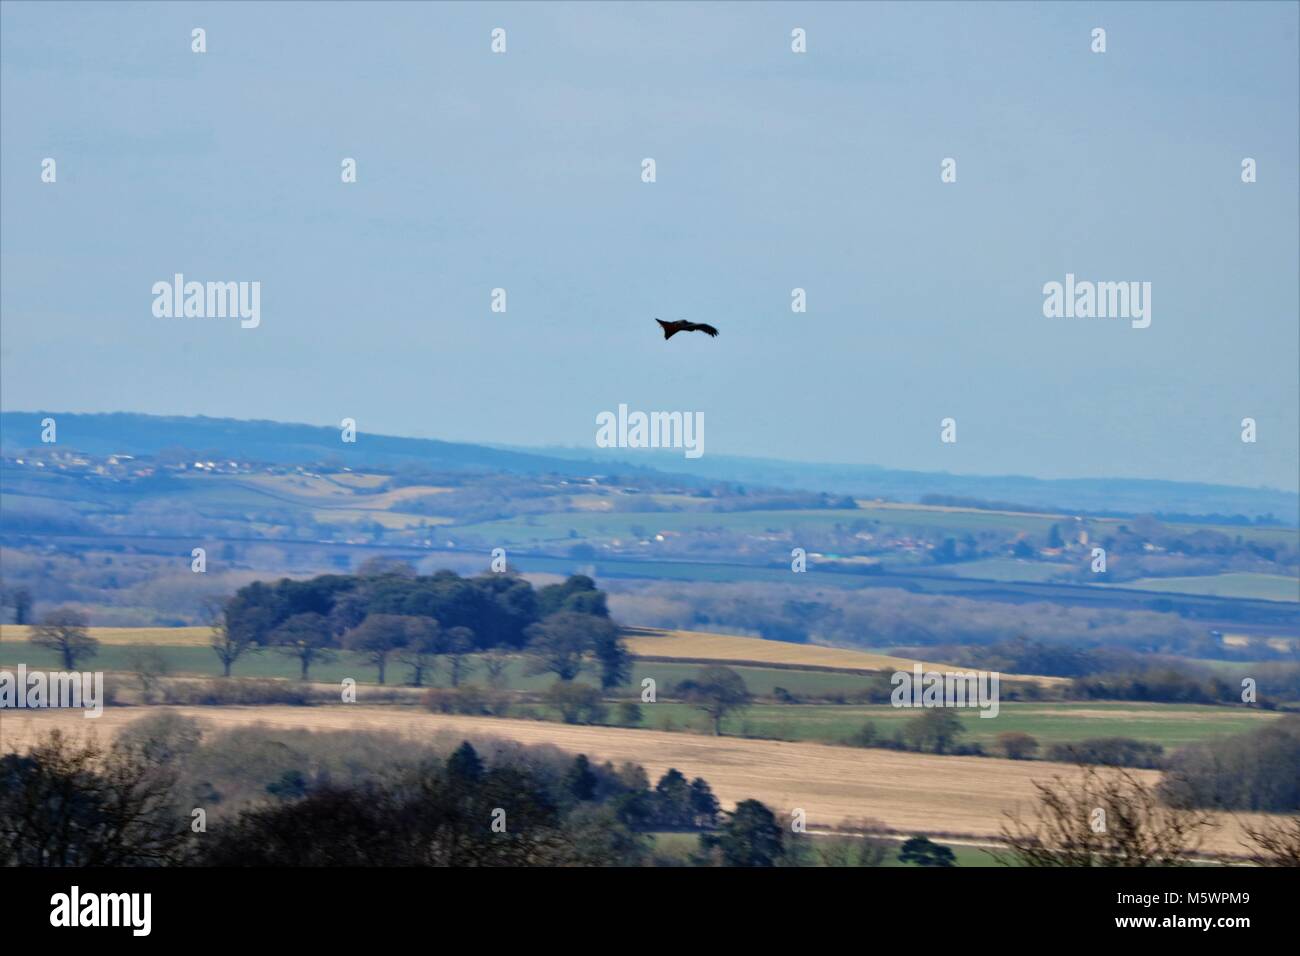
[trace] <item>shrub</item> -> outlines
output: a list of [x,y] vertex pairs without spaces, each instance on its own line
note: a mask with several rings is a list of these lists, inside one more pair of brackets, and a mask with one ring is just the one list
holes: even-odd
[[1087,739],[1079,742],[1053,745],[1048,752],[1048,760],[1080,764],[1149,769],[1160,769],[1163,765],[1163,747],[1157,744],[1121,737]]

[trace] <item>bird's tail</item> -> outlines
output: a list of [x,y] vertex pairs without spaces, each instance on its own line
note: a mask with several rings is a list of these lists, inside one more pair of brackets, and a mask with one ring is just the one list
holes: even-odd
[[663,330],[665,339],[669,339],[677,330],[670,327],[670,325],[662,320],[656,318],[656,322],[661,325]]

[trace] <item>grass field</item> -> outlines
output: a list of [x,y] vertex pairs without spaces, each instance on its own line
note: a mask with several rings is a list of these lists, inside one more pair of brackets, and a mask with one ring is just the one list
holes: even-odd
[[[278,707],[168,708],[222,727],[254,723],[319,730],[361,729],[394,731],[425,739],[441,736],[512,740],[527,744],[549,744],[596,759],[641,764],[653,780],[673,766],[689,777],[703,776],[726,807],[748,797],[761,800],[781,816],[802,808],[810,827],[830,826],[864,818],[875,819],[898,831],[978,838],[998,835],[1006,811],[1029,811],[1035,800],[1034,781],[1061,775],[1066,781],[1077,779],[1078,769],[1065,764],[932,755],[624,729],[559,725],[536,721],[438,715],[410,709],[341,705],[313,707]],[[108,708],[98,720],[88,721],[79,711],[28,711],[6,718],[0,728],[0,750],[23,749],[53,728],[84,735],[90,726],[102,741],[150,708]],[[1220,814],[1220,827],[1206,842],[1207,849],[1239,854],[1242,819],[1263,819],[1258,815]],[[1135,771],[1135,777],[1154,784],[1155,772]]]
[[1113,587],[1166,592],[1180,594],[1193,594],[1278,601],[1300,601],[1300,579],[1277,575],[1235,572],[1216,575],[1158,578],[1144,578],[1109,586]]
[[[130,672],[133,668],[132,653],[137,647],[158,647],[173,676],[220,676],[221,667],[214,653],[206,645],[206,630],[201,628],[184,628],[186,644],[137,644],[127,641],[105,642],[91,662],[97,670]],[[738,666],[734,669],[741,673],[752,693],[769,697],[778,685],[796,694],[848,692],[867,688],[871,678],[849,672],[834,672]],[[271,649],[243,657],[234,665],[234,677],[294,679],[299,676],[298,662]],[[376,681],[376,669],[357,655],[343,650],[335,662],[314,664],[309,675],[313,681],[335,683],[349,677],[363,684]],[[660,686],[694,677],[700,669],[700,664],[652,661],[635,663],[629,684],[621,691],[631,699],[644,677],[653,677]],[[12,666],[22,662],[33,668],[57,669],[60,660],[55,652],[11,639],[8,626],[0,643],[0,666]],[[540,691],[554,683],[554,675],[527,675],[524,661],[516,658],[507,668],[505,688],[513,690]],[[400,684],[407,679],[407,669],[396,662],[389,665],[388,683]],[[430,686],[448,686],[446,673],[439,673],[427,682]],[[475,667],[466,680],[483,683],[482,671]],[[138,632],[156,630],[131,628],[121,631]],[[585,674],[580,679],[591,681],[595,675]]]
[[[993,749],[999,733],[1020,732],[1032,735],[1044,747],[1096,737],[1128,737],[1174,749],[1188,744],[1251,730],[1279,717],[1276,713],[1251,709],[1213,706],[1124,702],[1002,702],[997,718],[981,718],[974,709],[957,710],[965,731],[962,741]],[[869,720],[881,735],[890,736],[918,711],[882,705],[756,704],[743,713],[724,719],[723,733],[777,740],[844,743]],[[708,720],[702,713],[681,702],[664,701],[644,708],[643,727],[708,732]]]
[[[1102,736],[1126,736],[1171,748],[1256,727],[1277,715],[1268,712],[1228,707],[1125,702],[1003,701],[997,718],[982,718],[973,710],[958,711],[968,734],[962,739],[992,748],[999,733],[1015,730],[1031,734],[1044,746]],[[889,735],[917,712],[885,705],[853,705],[756,703],[743,713],[724,719],[724,734],[783,740],[841,744],[870,720],[881,734]],[[736,666],[752,693],[769,698],[778,686],[796,695],[848,692],[865,688],[871,679],[857,674]],[[637,661],[627,686],[607,693],[609,701],[638,702],[642,679],[650,677],[666,696],[674,683],[696,676],[701,665],[674,662]],[[708,721],[704,714],[686,704],[666,699],[642,706],[641,728],[707,733]],[[159,646],[173,676],[219,676],[220,667],[214,654],[201,643]],[[337,662],[312,667],[312,682],[336,684],[350,676],[363,686],[373,686],[375,669],[350,653],[343,653]],[[293,680],[299,675],[296,662],[271,651],[237,662],[235,676]],[[19,661],[32,668],[59,669],[58,657],[50,651],[7,640],[0,644],[0,667],[13,668]],[[523,660],[515,659],[506,670],[506,689],[540,693],[554,681],[553,675],[528,675]],[[133,669],[131,644],[105,643],[92,664],[98,669],[130,673]],[[389,686],[400,687],[406,678],[405,669],[395,664],[389,670]],[[447,687],[447,674],[439,673],[427,684]],[[481,671],[471,671],[466,681],[483,683]],[[542,705],[530,705],[541,714],[559,719]],[[182,629],[202,637],[202,628]],[[611,723],[621,717],[615,709],[610,715]]]
[[[626,641],[634,657],[642,658],[630,687],[638,686],[642,676],[653,676],[660,682],[686,679],[707,663],[717,662],[738,668],[753,693],[769,696],[777,686],[797,694],[854,691],[868,686],[869,680],[856,671],[911,670],[917,660],[886,654],[693,631],[677,630],[632,635]],[[92,627],[89,633],[103,644],[95,665],[105,670],[128,670],[131,665],[130,648],[147,645],[160,648],[175,674],[217,676],[220,672],[216,657],[208,647],[209,630],[202,627],[156,628]],[[0,663],[26,662],[32,666],[51,667],[59,661],[54,653],[29,644],[30,627],[3,624],[0,628]],[[236,665],[236,676],[292,678],[298,676],[296,663],[271,649],[242,658]],[[314,665],[312,677],[322,680],[339,680],[349,675],[360,681],[373,680],[373,668],[354,655],[342,651],[336,663]],[[549,678],[525,675],[519,662],[510,670],[511,689],[539,689],[549,684]],[[1046,686],[1069,683],[1065,678],[1006,674],[1003,679],[1030,681]],[[921,661],[926,670],[952,670],[950,665]],[[393,680],[403,680],[400,664],[393,672]]]
[[[955,534],[976,533],[989,530],[1046,534],[1052,525],[1074,520],[1072,516],[967,509],[875,502],[859,499],[857,509],[816,509],[727,512],[612,512],[552,513],[465,525],[461,530],[468,534],[485,537],[504,546],[544,546],[558,543],[571,544],[570,529],[581,538],[637,540],[632,528],[639,527],[652,534],[703,528],[717,528],[746,533],[776,532],[862,523],[908,531],[938,530]],[[1296,529],[1280,527],[1196,525],[1169,524],[1169,528],[1190,533],[1200,530],[1218,531],[1234,539],[1269,544],[1295,545]],[[1132,519],[1089,518],[1078,524],[1095,538],[1115,529]]]
[[[694,677],[707,662],[716,661],[736,669],[756,697],[771,698],[779,687],[795,696],[853,693],[877,684],[877,679],[855,670],[910,669],[913,660],[889,655],[698,632],[677,631],[628,638],[634,655],[679,660],[637,659],[627,684],[606,694],[610,701],[638,702],[643,679],[653,678],[662,696],[669,697],[674,684]],[[1023,701],[1006,700],[996,718],[980,718],[976,710],[958,710],[966,731],[965,741],[993,749],[998,733],[1017,731],[1034,736],[1043,747],[1095,737],[1125,736],[1171,748],[1252,729],[1277,716],[1264,711],[1234,707],[1123,702]],[[884,704],[769,703],[761,702],[723,721],[724,734],[779,740],[842,744],[870,720],[881,735],[890,736],[917,712]],[[218,677],[221,665],[207,644],[207,628],[91,628],[92,634],[103,643],[92,663],[96,669],[129,674],[135,670],[134,650],[153,646],[162,653],[170,676]],[[60,668],[56,653],[27,643],[28,629],[8,624],[0,628],[0,667]],[[707,733],[709,721],[701,712],[684,703],[665,699],[643,707],[640,728]],[[234,672],[237,677],[296,679],[299,674],[297,661],[269,649],[238,660]],[[374,667],[350,652],[340,652],[337,660],[312,666],[312,682],[337,684],[347,677],[369,686],[377,680]],[[538,693],[553,684],[553,675],[528,674],[525,660],[515,657],[506,669],[503,689]],[[393,661],[388,668],[388,685],[400,688],[407,679],[407,668]],[[466,682],[484,684],[484,673],[472,657]],[[425,682],[430,686],[448,687],[448,675],[440,670]],[[531,705],[541,714],[559,719],[542,705]],[[925,664],[926,669],[943,669],[944,665]],[[1062,681],[1057,678],[1036,678],[1040,682]],[[611,723],[622,715],[612,710]],[[682,661],[685,656],[705,663]],[[579,678],[594,682],[594,674]]]

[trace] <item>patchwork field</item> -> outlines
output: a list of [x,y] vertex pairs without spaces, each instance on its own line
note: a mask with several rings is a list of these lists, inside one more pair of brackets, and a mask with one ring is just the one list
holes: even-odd
[[[705,776],[724,805],[755,797],[783,814],[802,807],[810,825],[831,825],[870,817],[898,830],[978,837],[997,836],[1006,811],[1028,811],[1034,801],[1033,782],[1060,775],[1069,781],[1078,773],[1070,765],[982,758],[948,757],[792,743],[555,724],[530,721],[437,715],[410,709],[339,705],[326,707],[170,708],[222,728],[250,723],[321,730],[388,730],[425,738],[464,736],[477,740],[500,738],[531,744],[549,744],[600,760],[640,762],[654,778],[672,766],[689,776]],[[92,731],[103,741],[147,710],[140,708],[110,708],[98,720],[87,720],[80,712],[40,711],[7,716],[0,731],[0,750],[25,749],[40,735],[56,727],[77,734]],[[1220,814],[1221,827],[1206,843],[1206,849],[1226,853],[1240,853],[1240,822],[1259,815]],[[1140,770],[1134,774],[1150,784],[1157,774]]]
[[[861,651],[694,631],[655,631],[644,629],[647,633],[639,633],[627,639],[629,649],[635,657],[643,659],[779,665],[795,668],[809,668],[854,671],[909,670],[918,662],[925,670],[940,671],[957,669],[950,665],[918,661],[914,659]],[[1067,684],[1067,678],[1005,674],[1002,679],[1033,681],[1045,686]]]

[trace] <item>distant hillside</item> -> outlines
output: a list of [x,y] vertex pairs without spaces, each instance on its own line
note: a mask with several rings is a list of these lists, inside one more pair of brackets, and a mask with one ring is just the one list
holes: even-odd
[[[590,474],[592,463],[532,453],[426,439],[394,437],[359,431],[355,444],[342,444],[338,428],[264,421],[245,421],[204,417],[156,416],[132,413],[90,414],[35,411],[0,413],[0,449],[11,455],[40,445],[40,421],[47,416],[57,419],[59,448],[96,454],[155,455],[167,448],[184,448],[202,453],[281,464],[300,464],[333,460],[352,467],[394,468],[413,463],[438,471],[498,471],[522,474]],[[619,465],[621,474],[644,470],[633,465]]]
[[[927,495],[943,495],[1017,504],[1038,509],[1074,513],[1244,516],[1251,519],[1269,515],[1290,526],[1300,525],[1300,494],[1273,489],[1172,481],[1117,478],[1044,479],[1022,476],[980,476],[887,469],[879,466],[795,462],[708,454],[690,464],[692,474],[711,479],[795,490],[809,490],[867,498],[879,497],[914,503]],[[681,469],[681,456],[650,451],[641,458],[647,464],[668,472]],[[551,456],[578,459],[591,456],[581,449],[543,448],[536,451]],[[629,452],[614,452],[613,457],[629,458]]]
[[58,420],[59,447],[101,455],[116,453],[151,455],[175,447],[282,464],[334,461],[354,467],[393,468],[415,464],[432,470],[565,475],[663,473],[682,475],[701,483],[724,481],[756,486],[918,502],[924,495],[952,495],[1074,513],[1244,516],[1250,519],[1270,514],[1292,527],[1300,523],[1300,495],[1279,490],[1157,480],[1119,479],[1042,479],[1020,476],[971,476],[886,469],[882,467],[791,462],[708,455],[684,465],[680,455],[553,448],[535,450],[379,435],[361,431],[356,444],[343,445],[337,428],[275,422],[120,413],[92,414],[11,411],[0,413],[0,448],[10,455],[40,445],[40,419],[50,414]]

